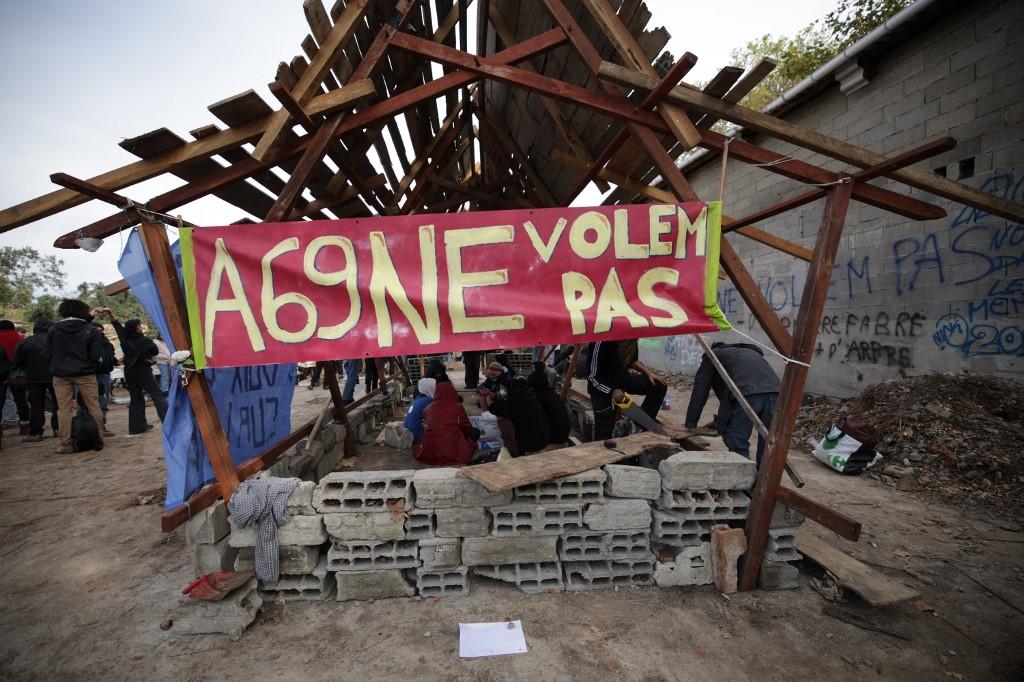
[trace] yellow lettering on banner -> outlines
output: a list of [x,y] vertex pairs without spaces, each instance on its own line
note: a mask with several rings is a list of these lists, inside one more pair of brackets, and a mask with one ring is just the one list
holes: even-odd
[[649,251],[649,244],[634,244],[629,241],[628,214],[628,209],[616,209],[614,212],[614,233],[615,255],[616,259],[647,259]]
[[529,220],[524,223],[524,228],[532,244],[537,252],[545,263],[549,262],[557,245],[564,231],[568,221],[564,218],[559,218],[547,243],[542,240],[534,224]]
[[374,231],[369,234],[373,267],[369,288],[377,319],[378,344],[380,348],[393,346],[393,334],[391,317],[386,297],[390,296],[398,308],[409,321],[420,344],[434,344],[439,342],[441,332],[437,296],[438,288],[434,225],[424,225],[419,228],[419,239],[422,277],[421,288],[424,312],[422,317],[409,299],[391,259],[383,231]]
[[[244,290],[238,269],[226,248],[223,238],[217,238],[215,242],[215,257],[211,269],[210,282],[205,301],[205,352],[208,357],[214,357],[214,332],[217,313],[236,312],[240,313],[253,350],[259,352],[265,350],[265,344],[254,315],[244,294]],[[221,281],[226,276],[233,296],[225,299],[220,298]]]
[[[476,272],[464,272],[462,268],[461,251],[465,247],[509,243],[514,240],[514,227],[510,225],[448,230],[444,236],[448,274],[448,307],[454,333],[481,332],[523,329],[526,323],[522,314],[495,316],[466,316],[464,290],[468,288],[501,285],[509,283],[508,268]],[[556,234],[560,231],[556,225]]]
[[569,314],[573,335],[586,334],[586,326],[584,311],[593,306],[596,300],[596,288],[590,279],[585,275],[571,270],[562,274],[562,280],[563,296],[566,308]]
[[[307,296],[296,292],[275,295],[272,266],[273,260],[279,256],[299,249],[299,241],[296,236],[281,241],[263,256],[261,263],[263,281],[261,292],[261,311],[265,327],[272,338],[285,343],[302,343],[311,338],[317,324],[317,311],[315,305]],[[299,331],[289,332],[280,326],[277,319],[278,311],[287,304],[296,304],[304,309],[306,316],[306,323]]]
[[615,268],[611,268],[605,283],[598,298],[598,304],[594,332],[601,333],[610,331],[614,318],[623,317],[627,319],[631,327],[636,328],[649,326],[648,321],[632,309],[628,302]]
[[[596,259],[603,255],[611,242],[611,226],[606,216],[597,211],[587,211],[578,216],[573,222],[570,232],[570,244],[574,252],[580,257],[586,259]],[[594,241],[587,241],[586,234],[590,231],[596,232]]]
[[684,310],[674,302],[658,296],[654,291],[654,286],[658,284],[677,286],[679,278],[679,272],[675,269],[664,267],[656,267],[645,272],[638,281],[638,296],[641,302],[650,307],[667,313],[668,317],[653,316],[650,318],[655,327],[664,328],[672,327],[684,324],[688,320],[688,316]]
[[672,242],[664,242],[660,240],[660,236],[671,233],[672,224],[663,222],[663,219],[670,217],[676,213],[676,206],[671,204],[654,204],[649,207],[649,232],[650,256],[671,255],[673,247]]
[[695,221],[691,222],[686,212],[682,207],[678,207],[677,213],[678,217],[678,232],[674,258],[683,259],[687,258],[687,234],[694,234],[696,238],[693,256],[700,257],[705,256],[706,248],[707,220],[707,206],[704,206]]
[[[304,272],[311,282],[324,286],[335,286],[345,281],[350,304],[350,314],[339,324],[319,328],[316,335],[320,338],[330,340],[341,338],[357,325],[361,312],[361,302],[357,287],[358,265],[354,249],[351,240],[340,236],[323,236],[312,240],[306,248],[303,261]],[[321,250],[330,246],[338,247],[343,251],[346,265],[343,269],[331,272],[324,272],[317,269],[316,258]]]

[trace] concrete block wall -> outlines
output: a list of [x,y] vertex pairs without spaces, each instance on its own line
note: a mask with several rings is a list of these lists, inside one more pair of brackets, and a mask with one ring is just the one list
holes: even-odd
[[[871,183],[943,206],[947,218],[918,222],[856,201],[851,204],[836,262],[807,385],[807,392],[844,397],[859,393],[867,385],[909,374],[968,370],[1024,378],[1024,227],[887,179]],[[1024,198],[1024,3],[1008,0],[981,0],[962,4],[916,34],[887,48],[872,63],[874,74],[865,87],[843,94],[837,84],[785,115],[786,120],[885,155],[894,155],[947,134],[959,140],[957,148],[918,165],[1021,204]],[[735,234],[728,237],[773,308],[790,328],[794,326],[808,264]],[[724,211],[731,216],[742,217],[806,190],[805,185],[731,159],[728,166]],[[700,348],[690,336],[645,340],[641,360],[662,371],[693,373],[701,359]],[[823,200],[758,224],[762,229],[808,247],[814,246]],[[719,284],[719,305],[735,327],[767,344],[766,337],[728,279]],[[720,163],[712,162],[686,173],[700,197],[718,197]],[[754,141],[780,153],[836,170],[846,166],[772,138],[756,136]],[[737,334],[715,335],[725,341],[744,341]],[[769,359],[781,374],[781,361]]]
[[[452,468],[398,471],[335,472],[316,483],[299,483],[288,502],[291,517],[279,529],[281,578],[274,583],[258,585],[264,600],[364,600],[394,597],[468,595],[473,580],[482,578],[509,583],[526,593],[661,585],[667,587],[708,584],[711,580],[710,546],[711,526],[724,523],[741,529],[747,512],[755,464],[735,453],[679,452],[661,459],[656,468],[616,464],[496,494]],[[252,568],[256,527],[237,528],[220,503],[191,520],[186,533],[211,570]],[[795,557],[792,544],[799,515],[781,513],[769,544],[770,559],[783,562]]]

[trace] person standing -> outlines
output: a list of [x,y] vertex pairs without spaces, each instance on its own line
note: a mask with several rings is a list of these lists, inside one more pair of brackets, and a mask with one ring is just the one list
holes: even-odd
[[475,390],[478,385],[480,377],[480,363],[481,351],[465,351],[463,354],[463,360],[465,371],[464,380],[465,388]]
[[[754,345],[745,343],[727,344],[717,342],[712,345],[713,352],[755,413],[766,427],[770,427],[780,386],[779,378],[763,356],[761,349]],[[698,367],[685,420],[685,427],[695,429],[710,393],[713,389],[721,404],[716,419],[716,426],[728,449],[749,458],[749,441],[753,428],[753,424],[728,387],[709,358],[705,356]],[[766,442],[759,434],[756,452],[756,461],[759,468]]]
[[152,370],[158,350],[154,342],[142,333],[141,322],[137,319],[127,320],[123,325],[109,308],[99,309],[109,316],[119,338],[124,358],[124,372],[126,385],[130,395],[129,414],[129,435],[141,434],[150,430],[154,427],[147,422],[145,399],[147,395],[152,399],[160,421],[164,420],[168,405],[167,399],[159,389]]
[[158,349],[158,353],[155,357],[155,363],[160,373],[159,389],[165,396],[169,393],[171,376],[170,359],[170,352],[168,347],[162,340],[158,333],[152,340]]
[[342,393],[342,403],[347,404],[353,402],[355,388],[359,381],[359,373],[363,362],[359,359],[344,361],[345,381]]
[[24,372],[29,404],[30,421],[28,434],[22,438],[22,442],[38,442],[42,440],[44,431],[46,398],[48,394],[53,402],[53,410],[51,414],[51,428],[55,437],[58,433],[57,401],[52,382],[50,353],[47,342],[47,333],[53,322],[43,316],[35,320],[33,327],[33,335],[21,341],[15,349],[14,364]]
[[588,392],[591,398],[595,421],[594,428],[595,441],[602,441],[610,438],[614,428],[614,403],[624,403],[626,393],[646,396],[640,408],[652,418],[656,419],[667,391],[666,381],[639,361],[638,342],[633,340],[594,342],[590,352],[590,364],[588,378]]
[[376,359],[372,358],[368,358],[366,362],[364,374],[365,376],[365,380],[366,392],[369,393],[379,387],[380,382]]
[[12,381],[10,375],[15,368],[14,363],[14,356],[17,345],[23,340],[23,335],[18,332],[13,322],[9,320],[0,320],[0,409],[5,404],[7,391],[10,391],[14,403],[17,410],[19,430],[20,435],[27,435],[29,431],[29,407],[26,397],[26,388],[20,380],[16,382]]
[[[98,386],[96,376],[102,353],[101,335],[90,323],[93,317],[86,302],[76,299],[64,299],[58,307],[58,313],[61,319],[50,327],[46,335],[54,391],[57,400],[59,436],[61,443],[57,450],[59,454],[74,453],[76,449],[72,439],[72,404],[74,390],[77,386],[79,398],[85,405],[97,428],[101,428],[103,417],[98,400]],[[94,444],[94,450],[101,450],[105,444],[100,437]]]
[[103,325],[94,321],[93,325],[100,333],[101,359],[97,371],[97,377],[99,401],[104,421],[102,428],[103,437],[115,435],[107,429],[106,422],[112,388],[112,381],[111,374],[116,364],[116,359],[114,346],[106,336]]

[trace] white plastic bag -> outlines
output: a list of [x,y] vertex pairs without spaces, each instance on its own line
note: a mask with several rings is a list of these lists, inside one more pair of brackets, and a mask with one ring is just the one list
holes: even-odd
[[813,453],[815,457],[841,474],[856,475],[873,466],[880,460],[881,456],[872,448],[864,445],[860,441],[846,433],[834,424],[816,446]]

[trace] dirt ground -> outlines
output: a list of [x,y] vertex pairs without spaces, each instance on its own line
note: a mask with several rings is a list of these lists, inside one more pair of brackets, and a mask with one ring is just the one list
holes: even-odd
[[[874,610],[855,597],[841,607],[901,636],[863,630],[822,613],[827,603],[808,583],[816,570],[804,566],[799,590],[721,596],[714,588],[644,589],[524,595],[508,585],[475,579],[470,598],[269,605],[237,644],[222,636],[179,636],[158,626],[190,577],[190,560],[181,529],[164,537],[159,528],[160,505],[136,505],[136,496],[161,490],[164,476],[159,435],[155,430],[139,437],[111,437],[104,452],[55,455],[56,440],[24,445],[10,434],[0,455],[4,468],[0,495],[0,679],[121,680],[383,679],[536,680],[857,679],[1024,680],[1024,614],[1023,531],[1010,520],[969,517],[959,509],[922,500],[869,479],[840,477],[795,450],[790,460],[808,482],[804,492],[861,520],[865,530],[860,543],[848,543],[809,522],[806,528],[922,593],[919,600]],[[458,623],[522,619],[529,653],[468,660],[458,658]],[[325,394],[301,388],[296,394],[296,420],[313,413]],[[112,407],[109,427],[126,434],[127,407]],[[686,403],[686,391],[673,391],[673,413],[678,418]]]

